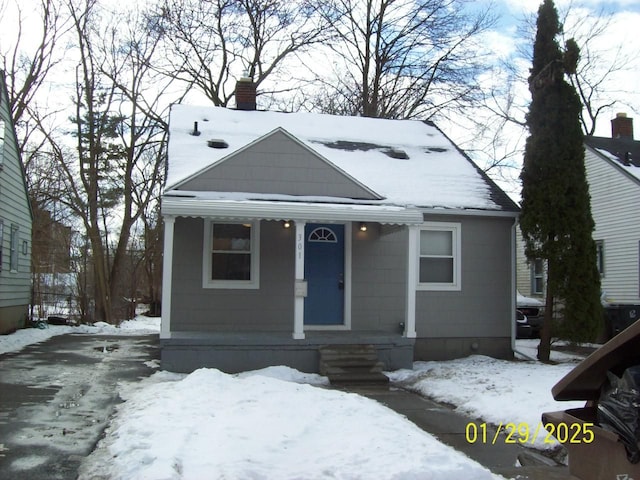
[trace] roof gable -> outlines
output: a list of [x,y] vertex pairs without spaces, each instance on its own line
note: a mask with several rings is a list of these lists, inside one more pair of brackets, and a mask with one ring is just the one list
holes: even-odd
[[314,197],[336,197],[367,200],[382,200],[380,196],[354,179],[282,128],[277,128],[247,145],[235,151],[213,164],[174,186],[174,190],[229,192],[244,192]]
[[607,161],[619,170],[623,172],[637,183],[640,183],[640,141],[636,141],[630,138],[612,138],[587,136],[584,143],[597,154],[601,158]]
[[[244,175],[254,166],[244,164],[248,159],[238,159],[255,147],[264,148],[268,134],[278,130],[291,141],[282,143],[289,149],[297,142],[298,151],[313,168],[321,166],[323,172],[339,173],[339,182],[349,180],[337,194],[342,198],[362,199],[383,205],[408,206],[424,209],[505,211],[511,213],[519,210],[516,204],[431,122],[319,114],[303,112],[293,113],[236,110],[219,107],[200,107],[176,104],[171,107],[167,183],[164,193],[178,194],[177,189],[202,188],[196,195],[220,198],[222,194],[210,184],[191,182],[197,177],[211,173],[229,175],[233,172],[223,171],[223,166],[245,167],[242,174],[243,190],[252,190],[254,195],[238,195],[238,185],[223,187],[226,199],[233,195],[234,200],[266,198],[267,194],[257,195],[255,191],[268,191],[275,200],[291,199],[289,192],[305,193],[306,201],[319,201],[313,195],[328,190],[316,184],[313,189],[299,189],[294,185],[271,185],[269,189],[257,184],[266,178],[256,175],[251,186]],[[281,165],[279,179],[288,179],[288,183],[300,182],[294,169],[288,172],[280,158],[274,158],[269,165]],[[222,149],[207,148],[207,139],[213,139]]]

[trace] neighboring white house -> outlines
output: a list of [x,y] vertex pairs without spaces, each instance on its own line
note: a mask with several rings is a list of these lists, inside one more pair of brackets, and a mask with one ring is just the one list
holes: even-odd
[[[640,304],[640,142],[633,139],[633,120],[625,114],[618,114],[612,121],[612,134],[611,138],[589,136],[585,138],[585,165],[591,200],[591,208],[595,226],[593,237],[598,247],[598,265],[601,275],[602,292],[609,303]],[[544,294],[544,265],[543,261],[527,262],[525,257],[521,234],[518,228],[517,288],[523,295],[541,298]]]
[[12,331],[25,325],[27,318],[31,287],[31,246],[32,214],[26,187],[25,174],[18,150],[5,81],[4,72],[0,70],[0,334]]

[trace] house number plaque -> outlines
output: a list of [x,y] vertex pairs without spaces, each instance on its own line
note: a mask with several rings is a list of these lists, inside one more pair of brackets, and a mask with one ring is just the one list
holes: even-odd
[[303,259],[304,245],[304,235],[300,232],[297,236],[297,244],[296,249],[298,261]]

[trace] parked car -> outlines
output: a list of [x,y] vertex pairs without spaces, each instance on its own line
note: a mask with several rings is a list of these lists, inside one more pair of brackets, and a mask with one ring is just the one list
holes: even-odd
[[521,339],[532,338],[532,327],[528,323],[528,319],[520,310],[516,310],[516,338]]
[[[526,320],[526,324],[530,326],[531,331],[529,337],[524,338],[538,338],[541,330],[544,317],[544,308],[545,304],[539,299],[524,296],[517,292],[517,311],[521,312]],[[520,329],[524,332],[523,328]]]

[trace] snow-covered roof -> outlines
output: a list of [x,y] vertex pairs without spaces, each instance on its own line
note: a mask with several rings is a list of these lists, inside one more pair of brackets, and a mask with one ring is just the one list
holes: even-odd
[[[428,208],[517,211],[517,206],[465,155],[433,124],[409,120],[392,120],[307,113],[289,113],[235,110],[219,107],[200,107],[177,104],[171,108],[168,171],[165,194],[176,193],[182,183],[226,159],[277,129],[282,129],[355,181],[379,195],[381,200],[368,202],[380,205],[410,206]],[[269,195],[246,195],[246,200],[270,200]],[[209,140],[221,141],[224,148],[209,148]],[[198,123],[199,136],[193,135],[194,121]],[[239,191],[234,200],[241,200],[243,196]],[[228,192],[218,198],[229,198]]]
[[609,160],[620,169],[632,177],[637,181],[640,181],[640,142],[627,137],[617,138],[598,137],[586,136],[585,143],[603,157]]

